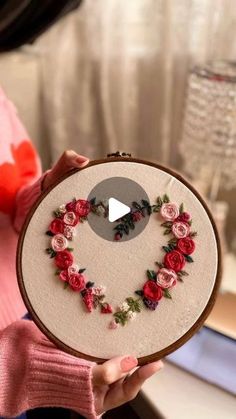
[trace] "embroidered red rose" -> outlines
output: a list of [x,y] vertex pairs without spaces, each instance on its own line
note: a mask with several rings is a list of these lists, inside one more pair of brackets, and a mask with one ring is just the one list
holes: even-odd
[[181,221],[186,223],[190,221],[191,217],[189,213],[185,212],[181,213],[183,214],[180,214],[176,220],[177,221]]
[[58,252],[55,258],[55,263],[57,267],[61,269],[65,269],[72,265],[73,261],[73,256],[70,251],[66,250],[60,252]]
[[68,281],[70,286],[73,290],[78,292],[82,291],[85,287],[85,279],[83,275],[78,273],[74,274],[71,274],[69,277]]
[[92,311],[94,307],[93,298],[92,292],[89,291],[91,290],[87,290],[85,295],[83,297],[83,301],[86,306],[88,311],[90,312]]
[[144,284],[143,289],[144,296],[148,299],[152,301],[158,301],[162,298],[163,294],[162,290],[157,284],[155,281],[149,280]]
[[81,200],[76,201],[75,206],[75,210],[76,214],[80,216],[81,217],[86,217],[89,213],[91,209],[91,205],[89,201],[80,199]]
[[55,218],[51,223],[49,228],[52,233],[55,234],[63,234],[64,230],[64,225],[63,220],[59,218]]
[[134,211],[136,212],[132,213],[132,220],[135,222],[140,221],[143,217],[142,213],[139,211]]
[[106,314],[112,313],[113,311],[113,310],[110,304],[106,303],[105,302],[101,308],[101,313]]
[[164,260],[164,264],[166,268],[172,269],[176,272],[178,272],[183,269],[183,268],[185,264],[185,259],[182,253],[180,253],[177,249],[165,254]]
[[184,254],[189,255],[193,253],[195,249],[195,244],[193,240],[189,237],[184,238],[180,239],[179,239],[177,243],[177,249],[183,253]]
[[75,211],[75,208],[76,200],[74,200],[70,202],[65,205],[66,210],[69,211]]

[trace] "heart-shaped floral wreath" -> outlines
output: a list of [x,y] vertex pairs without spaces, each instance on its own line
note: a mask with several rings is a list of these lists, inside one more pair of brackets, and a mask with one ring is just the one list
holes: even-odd
[[162,262],[156,261],[157,270],[146,270],[147,278],[142,289],[134,291],[139,298],[128,297],[118,309],[114,311],[111,305],[105,301],[105,286],[95,286],[95,282],[87,281],[84,275],[85,268],[81,268],[74,263],[73,254],[74,249],[68,246],[68,241],[72,241],[76,231],[76,226],[86,221],[90,213],[106,217],[108,216],[108,206],[106,201],[96,202],[96,197],[91,200],[75,199],[68,203],[59,207],[54,213],[54,217],[46,234],[52,236],[51,245],[45,250],[55,262],[57,268],[55,273],[64,284],[65,288],[69,287],[72,291],[79,292],[88,312],[98,308],[102,314],[113,313],[114,318],[109,324],[109,329],[115,329],[120,325],[124,325],[130,320],[134,319],[143,307],[152,310],[156,309],[162,297],[173,299],[170,290],[176,285],[178,281],[183,282],[183,277],[189,274],[183,269],[187,261],[192,264],[193,260],[191,255],[195,249],[195,243],[193,239],[198,233],[191,231],[192,220],[190,214],[184,211],[183,203],[179,206],[171,201],[166,194],[162,197],[158,197],[156,203],[152,206],[147,200],[141,200],[141,203],[133,202],[131,212],[120,219],[114,229],[114,240],[121,241],[124,234],[128,235],[131,229],[135,229],[135,223],[139,222],[144,216],[149,216],[153,213],[158,213],[163,221],[161,225],[164,229],[164,235],[172,235],[167,244],[161,247],[165,253]]

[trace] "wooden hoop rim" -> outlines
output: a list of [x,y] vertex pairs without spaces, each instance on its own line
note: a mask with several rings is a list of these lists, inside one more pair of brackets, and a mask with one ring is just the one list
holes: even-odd
[[99,358],[82,353],[72,348],[64,343],[50,332],[47,328],[41,321],[35,312],[28,298],[23,279],[21,259],[23,245],[26,232],[31,219],[42,200],[49,194],[52,189],[68,177],[79,171],[84,170],[92,166],[100,164],[116,162],[131,162],[143,164],[157,168],[171,175],[188,187],[201,203],[205,210],[212,224],[216,240],[218,256],[217,271],[215,282],[211,295],[203,311],[199,317],[189,330],[175,342],[163,349],[157,352],[138,358],[138,365],[143,365],[160,359],[173,352],[189,340],[201,327],[213,308],[220,285],[222,273],[222,256],[219,236],[215,222],[211,213],[205,201],[191,184],[178,173],[172,169],[163,166],[159,164],[136,158],[113,157],[106,159],[101,159],[92,161],[82,169],[74,169],[63,175],[51,186],[44,191],[36,201],[29,212],[22,228],[18,242],[16,260],[16,270],[18,283],[23,300],[33,320],[41,331],[59,348],[67,353],[77,357],[83,358],[90,361],[98,363],[102,363],[108,359]]

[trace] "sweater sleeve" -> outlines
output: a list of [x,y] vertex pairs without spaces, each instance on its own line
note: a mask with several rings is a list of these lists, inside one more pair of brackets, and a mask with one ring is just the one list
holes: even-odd
[[15,208],[13,220],[13,224],[16,231],[19,232],[31,207],[42,192],[42,183],[44,178],[50,171],[49,169],[37,180],[32,184],[27,185],[23,187],[17,192],[15,200]]
[[90,419],[98,418],[95,412],[94,405],[94,399],[91,380],[91,371],[94,363],[80,359],[65,353],[59,350],[50,342],[46,338],[38,329],[32,321],[23,320],[19,320],[0,332],[0,416],[7,417],[13,417],[18,415],[27,410],[39,407],[62,407],[71,409]]

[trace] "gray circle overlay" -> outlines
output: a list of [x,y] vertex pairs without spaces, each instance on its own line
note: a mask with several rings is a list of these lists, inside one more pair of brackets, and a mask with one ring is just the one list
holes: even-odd
[[[96,202],[107,200],[110,198],[114,198],[131,208],[134,201],[140,204],[142,199],[149,202],[149,197],[143,188],[137,182],[125,177],[113,177],[104,180],[96,185],[91,191],[87,199],[90,200],[96,197]],[[114,236],[115,232],[114,229],[119,223],[119,221],[109,222],[108,217],[100,216],[90,213],[88,217],[88,222],[93,231],[103,239],[114,242]],[[129,235],[124,234],[121,240],[116,243],[120,243],[130,240],[138,236],[146,227],[149,221],[149,217],[145,211],[145,216],[139,221],[134,223],[135,227],[133,230],[129,228]]]

